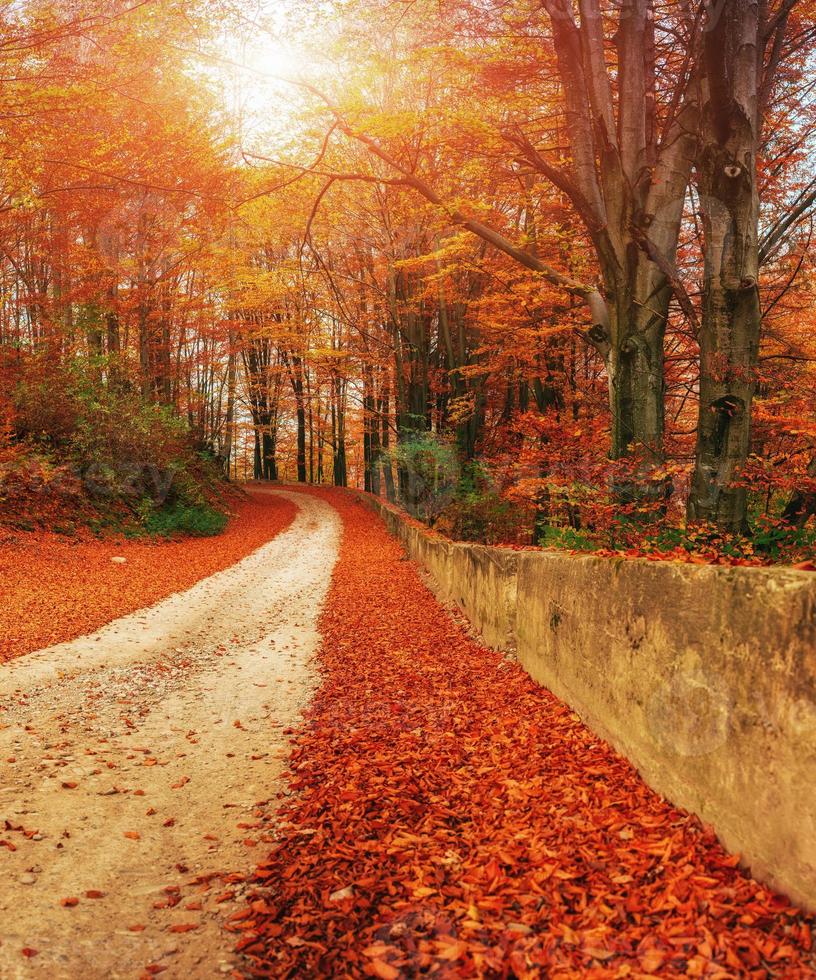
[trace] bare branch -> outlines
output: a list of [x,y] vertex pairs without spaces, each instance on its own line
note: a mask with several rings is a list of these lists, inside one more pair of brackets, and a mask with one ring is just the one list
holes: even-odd
[[816,178],[814,178],[800,193],[784,214],[763,236],[759,244],[759,265],[763,265],[773,253],[791,228],[816,205]]
[[373,138],[355,129],[347,122],[342,113],[319,89],[305,81],[292,82],[309,91],[321,99],[334,116],[340,130],[349,137],[361,143],[375,156],[402,176],[402,183],[413,188],[431,203],[445,211],[454,223],[460,225],[507,255],[523,266],[541,274],[549,283],[583,299],[591,314],[593,325],[608,336],[609,326],[609,315],[605,300],[596,287],[589,286],[559,272],[549,265],[513,243],[500,232],[488,225],[463,213],[454,205],[445,201],[435,189],[420,177],[404,168],[392,155]]
[[632,225],[631,231],[635,242],[664,275],[683,312],[688,319],[695,334],[699,333],[699,323],[697,315],[688,293],[673,266],[666,259],[660,250],[642,229]]

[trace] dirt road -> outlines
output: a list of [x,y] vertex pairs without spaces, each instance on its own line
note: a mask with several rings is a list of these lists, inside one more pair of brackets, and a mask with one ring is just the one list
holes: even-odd
[[256,804],[286,790],[280,776],[289,747],[284,730],[298,718],[316,682],[310,661],[318,643],[316,624],[339,548],[340,520],[328,503],[309,496],[276,491],[291,497],[301,510],[289,529],[242,562],[151,608],[119,620],[92,635],[29,656],[0,669],[0,975],[3,979],[137,977],[148,968],[164,977],[206,977],[231,972],[233,939],[224,935],[219,922],[236,907],[226,895],[241,888],[214,874],[244,871],[256,862],[272,829],[252,815]]

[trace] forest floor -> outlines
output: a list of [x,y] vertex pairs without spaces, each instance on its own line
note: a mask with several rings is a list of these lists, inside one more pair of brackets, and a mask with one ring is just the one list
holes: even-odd
[[345,534],[321,622],[320,686],[293,743],[289,784],[294,793],[269,819],[277,843],[258,867],[245,909],[230,922],[247,960],[243,975],[256,977],[374,976],[387,980],[425,976],[519,978],[708,977],[816,978],[816,961],[811,938],[816,922],[746,874],[697,818],[672,806],[647,787],[631,765],[583,725],[576,713],[532,680],[514,659],[481,646],[431,595],[416,568],[369,510],[345,494],[313,490],[329,499],[342,516]]
[[[234,940],[219,923],[241,891],[230,886],[256,862],[256,806],[281,792],[280,776],[288,751],[284,730],[296,721],[315,684],[310,659],[318,644],[316,621],[337,553],[340,525],[335,510],[317,498],[299,496],[297,515],[289,528],[239,563],[154,606],[118,620],[94,634],[14,661],[0,670],[0,977],[112,978],[164,972],[177,978],[231,973]],[[275,493],[279,514],[296,511],[287,494]],[[184,562],[183,552],[164,560]]]
[[[215,537],[168,540],[96,538],[85,532],[72,537],[42,531],[24,532],[0,526],[0,663],[90,632],[115,619],[156,602],[236,563],[286,528],[296,516],[296,505],[279,496],[255,492],[232,500],[230,520],[225,532]],[[111,560],[125,557],[122,565]]]
[[487,649],[429,593],[418,571],[367,508],[342,491],[271,492],[299,509],[290,528],[245,560],[155,607],[117,621],[92,636],[0,666],[0,824],[0,976],[13,980],[150,976],[196,978],[233,973],[254,977],[552,977],[816,977],[811,935],[816,922],[746,874],[696,818],[669,805],[643,783],[636,771],[508,656]]

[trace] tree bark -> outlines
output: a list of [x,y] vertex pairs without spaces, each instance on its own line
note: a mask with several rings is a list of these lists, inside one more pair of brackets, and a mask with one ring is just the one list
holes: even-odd
[[386,497],[389,503],[396,503],[396,494],[390,449],[390,426],[391,422],[390,399],[390,383],[387,379],[382,391],[380,410],[381,430],[380,438],[383,479],[385,485]]
[[756,386],[756,369],[761,327],[761,312],[758,287],[758,203],[756,162],[760,126],[758,93],[760,64],[758,7],[754,0],[725,0],[712,14],[718,18],[706,31],[702,138],[696,166],[704,234],[704,275],[700,345],[700,392],[695,464],[688,504],[688,519],[715,524],[724,530],[739,533],[747,530],[747,490],[738,481],[751,447],[751,409]]
[[237,383],[235,344],[234,332],[230,330],[229,339],[229,347],[227,373],[227,400],[224,424],[221,455],[221,462],[226,478],[230,479],[235,421],[235,406]]
[[[672,295],[682,292],[674,268],[685,195],[690,177],[699,111],[686,70],[680,69],[672,82],[678,106],[669,116],[662,139],[655,130],[654,6],[652,0],[622,0],[615,39],[619,76],[614,99],[608,71],[601,12],[598,0],[580,0],[580,24],[576,20],[569,0],[543,0],[552,25],[559,75],[563,85],[567,132],[573,165],[567,169],[550,164],[522,134],[510,136],[525,160],[567,195],[587,230],[596,253],[608,309],[608,328],[596,323],[587,336],[604,358],[608,377],[612,460],[635,455],[652,464],[662,459],[664,428],[664,337]],[[622,490],[625,497],[641,491],[636,486]]]

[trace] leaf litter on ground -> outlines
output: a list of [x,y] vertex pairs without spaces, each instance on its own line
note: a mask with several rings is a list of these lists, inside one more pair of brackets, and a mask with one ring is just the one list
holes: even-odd
[[[233,516],[223,534],[213,537],[158,541],[68,538],[45,532],[16,532],[0,541],[0,593],[5,598],[0,609],[0,663],[91,632],[113,620],[150,605],[236,563],[286,529],[295,518],[296,506],[281,496],[253,492],[232,504]],[[113,563],[114,558],[126,558],[125,563]]]
[[699,819],[670,805],[644,783],[632,765],[584,726],[578,716],[503,654],[482,647],[446,614],[379,521],[351,496],[324,492],[344,517],[344,538],[322,620],[321,685],[304,724],[291,736],[290,793],[268,821],[278,830],[275,846],[255,870],[246,906],[231,918],[247,977],[309,976],[577,978],[646,977],[816,977],[816,961],[810,940],[815,920],[746,874]]

